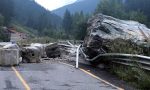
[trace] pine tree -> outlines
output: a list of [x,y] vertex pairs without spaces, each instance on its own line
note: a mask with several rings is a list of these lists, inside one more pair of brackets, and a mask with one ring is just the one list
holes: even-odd
[[14,13],[13,15],[14,5],[12,0],[0,0],[0,12],[4,17],[4,25],[8,26],[10,22],[12,17],[13,17]]
[[62,25],[65,30],[65,31],[67,34],[71,33],[72,27],[72,23],[73,23],[72,19],[72,15],[71,15],[70,11],[66,10],[65,15],[64,13],[63,24]]
[[95,11],[95,14],[100,13],[102,13],[106,15],[109,15],[114,17],[123,19],[126,18],[126,15],[124,7],[122,0],[101,0],[97,7]]
[[0,26],[3,26],[4,22],[4,18],[0,13]]

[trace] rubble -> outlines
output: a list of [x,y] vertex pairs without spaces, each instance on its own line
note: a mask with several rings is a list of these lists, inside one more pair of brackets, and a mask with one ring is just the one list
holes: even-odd
[[33,43],[30,45],[23,47],[22,46],[20,50],[20,47],[16,44],[8,44],[10,43],[2,45],[1,46],[2,50],[0,50],[0,53],[3,53],[0,59],[1,60],[0,62],[0,66],[1,64],[6,65],[16,65],[20,63],[20,62],[25,63],[39,63],[43,61],[43,60],[56,61],[75,61],[76,55],[76,51],[77,47],[76,46],[72,44],[67,42],[68,43],[61,44],[63,43],[53,43],[47,44]]
[[48,44],[45,49],[47,57],[52,58],[60,57],[61,56],[61,52],[58,44],[56,43],[52,43],[54,44]]

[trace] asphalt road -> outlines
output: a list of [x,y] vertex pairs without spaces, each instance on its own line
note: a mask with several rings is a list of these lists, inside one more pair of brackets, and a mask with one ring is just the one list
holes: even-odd
[[21,64],[20,66],[14,67],[0,67],[0,90],[117,90],[118,88],[102,80],[90,73],[81,69],[76,69],[73,67],[66,64],[60,63],[40,63],[38,64]]

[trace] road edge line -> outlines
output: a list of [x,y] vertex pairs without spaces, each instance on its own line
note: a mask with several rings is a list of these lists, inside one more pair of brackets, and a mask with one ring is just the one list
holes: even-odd
[[12,68],[14,72],[21,82],[25,88],[27,90],[31,90],[29,86],[26,81],[25,81],[21,75],[17,70],[16,68],[12,66],[11,68]]
[[[105,80],[104,80],[97,76],[81,68],[78,69],[85,73],[91,76],[96,79],[101,81],[102,82],[111,86],[119,90],[124,90],[124,89],[114,85]],[[73,65],[61,62],[62,64],[72,67],[76,67],[74,66]]]

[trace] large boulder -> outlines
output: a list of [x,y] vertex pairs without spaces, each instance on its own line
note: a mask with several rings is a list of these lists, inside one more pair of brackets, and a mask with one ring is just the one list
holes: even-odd
[[20,49],[18,45],[17,44],[7,43],[1,43],[0,54],[0,65],[5,66],[19,65],[19,64],[22,60],[21,56],[20,55]]
[[37,47],[40,51],[41,57],[46,57],[46,54],[45,49],[46,45],[38,43],[33,43],[32,42],[31,47]]
[[23,63],[38,63],[42,62],[41,59],[41,53],[39,48],[31,46],[27,47],[25,47],[22,49],[22,53]]
[[[134,51],[136,52],[141,49],[139,48],[141,47],[135,46],[146,42],[148,42],[150,39],[150,29],[147,28],[144,24],[140,24],[139,22],[128,20],[122,20],[109,16],[108,16],[101,14],[97,14],[88,20],[87,36],[86,37],[84,43],[84,49],[85,53],[90,57],[88,58],[92,58],[99,54],[104,53],[109,53],[112,49],[116,50],[118,48],[124,48],[128,46],[126,46],[125,42],[129,43],[127,45],[133,47],[138,47],[132,49],[138,49]],[[113,44],[117,47],[112,47],[113,45]],[[123,45],[122,46],[122,47],[119,46]],[[118,52],[116,51],[115,51],[116,53]],[[140,53],[139,51],[138,53]]]
[[19,55],[19,50],[17,49],[0,49],[0,65],[3,66],[8,66],[19,65],[19,64],[21,61],[21,59]]

